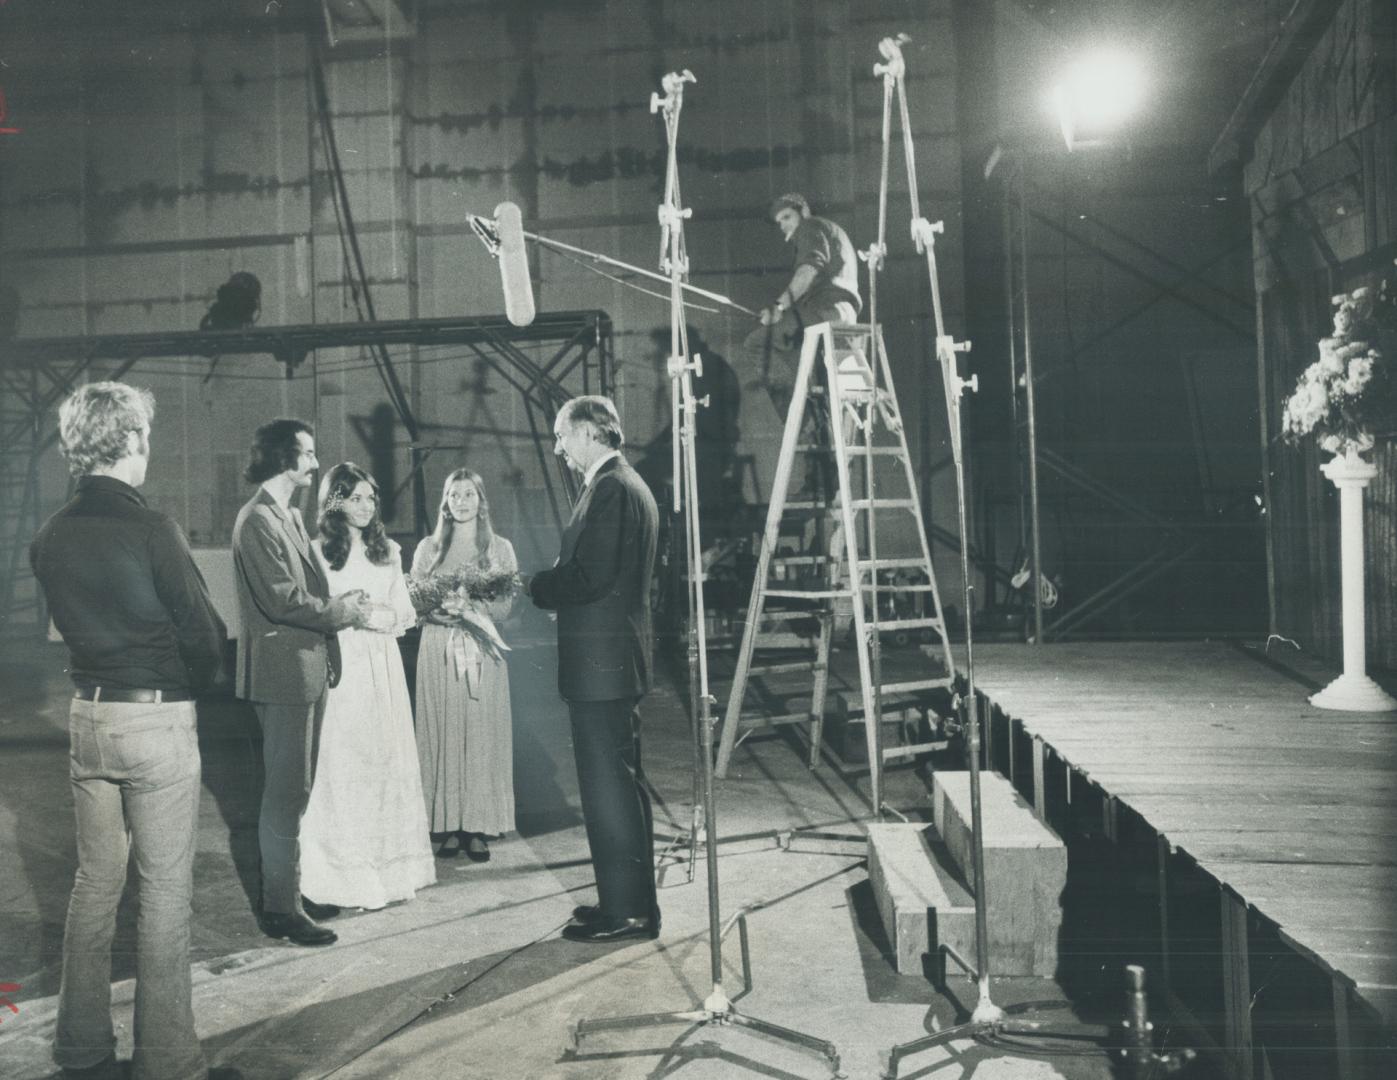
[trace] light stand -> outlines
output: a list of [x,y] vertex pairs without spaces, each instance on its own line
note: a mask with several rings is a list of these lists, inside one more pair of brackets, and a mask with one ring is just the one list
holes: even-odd
[[879,242],[869,255],[871,272],[880,263],[885,249],[883,240],[888,172],[891,106],[895,92],[898,100],[911,210],[911,235],[918,251],[926,256],[936,334],[936,354],[942,370],[956,487],[966,656],[964,696],[956,696],[955,707],[965,709],[964,729],[968,762],[971,800],[973,884],[975,902],[976,960],[973,970],[954,950],[942,949],[976,978],[980,998],[972,1015],[974,1021],[994,1022],[1004,1015],[990,998],[986,892],[984,868],[982,811],[979,768],[980,748],[978,705],[974,680],[973,636],[971,625],[973,583],[970,575],[967,512],[959,401],[965,388],[978,389],[977,377],[962,379],[957,370],[956,354],[969,351],[970,342],[956,343],[945,331],[934,245],[935,235],[945,230],[942,222],[932,223],[921,215],[917,191],[914,152],[905,88],[905,65],[900,46],[908,40],[906,35],[883,39],[878,48],[885,61],[874,66],[874,73],[883,78],[883,164],[880,182]]
[[713,765],[713,728],[706,653],[706,633],[695,448],[695,417],[699,403],[693,395],[693,375],[702,373],[700,357],[689,357],[684,311],[684,281],[689,269],[683,236],[683,222],[692,212],[681,207],[677,169],[677,137],[684,83],[696,81],[688,70],[666,75],[662,81],[664,96],[652,93],[651,112],[664,115],[668,147],[665,200],[658,210],[662,233],[661,262],[671,286],[671,357],[673,460],[677,482],[674,512],[684,514],[687,568],[689,627],[690,703],[697,726],[696,753],[701,781],[702,820],[696,802],[693,844],[696,849],[701,829],[705,835],[712,990],[697,1009],[578,1021],[574,1029],[574,1047],[586,1036],[601,1031],[673,1024],[739,1026],[824,1055],[836,1077],[841,1076],[838,1051],[833,1043],[740,1013],[722,986],[722,939],[734,924],[740,926],[745,988],[751,987],[745,913],[741,912],[721,928]]
[[[960,402],[964,389],[978,390],[977,377],[960,378],[955,354],[970,351],[970,342],[957,343],[945,331],[935,252],[935,236],[945,231],[942,222],[932,223],[920,214],[913,147],[905,88],[905,63],[900,46],[909,40],[905,35],[882,39],[878,48],[885,62],[873,66],[884,82],[883,161],[880,195],[880,233],[878,246],[869,252],[870,267],[881,261],[891,104],[895,91],[898,98],[911,209],[911,235],[919,253],[926,257],[936,334],[936,353],[942,371],[957,492],[958,532],[963,589],[965,649],[965,695],[955,703],[965,708],[964,729],[971,799],[972,850],[976,956],[974,966],[944,942],[939,948],[938,967],[950,958],[977,982],[978,1000],[968,1022],[891,1048],[884,1080],[895,1080],[900,1061],[915,1053],[966,1038],[1025,1052],[1043,1051],[1049,1042],[1084,1041],[1104,1043],[1110,1034],[1099,1026],[1035,1020],[1031,1014],[1039,1002],[1004,1010],[991,999],[982,808],[980,782],[980,704],[975,687],[967,507]],[[1145,1070],[1161,1064],[1170,1072],[1188,1058],[1166,1058],[1153,1054],[1144,1012],[1144,969],[1128,967],[1130,1002],[1125,1027],[1133,1035],[1133,1046],[1124,1056],[1134,1076],[1145,1077]]]

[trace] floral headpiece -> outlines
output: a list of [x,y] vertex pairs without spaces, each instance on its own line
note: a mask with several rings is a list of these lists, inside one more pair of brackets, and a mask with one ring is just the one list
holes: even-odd
[[322,513],[328,513],[340,511],[344,510],[345,498],[342,494],[338,494],[333,495],[327,500],[323,509]]

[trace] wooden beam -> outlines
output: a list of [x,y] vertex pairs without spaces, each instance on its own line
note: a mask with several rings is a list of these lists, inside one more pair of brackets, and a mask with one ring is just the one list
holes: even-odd
[[1209,171],[1215,173],[1229,166],[1245,161],[1250,154],[1251,142],[1303,64],[1324,28],[1331,22],[1343,0],[1296,0],[1282,23],[1278,34],[1209,153],[1208,162]]

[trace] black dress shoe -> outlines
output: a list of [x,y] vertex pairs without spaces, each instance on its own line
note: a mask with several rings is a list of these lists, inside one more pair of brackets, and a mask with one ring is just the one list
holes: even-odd
[[323,921],[331,919],[341,914],[341,908],[333,904],[321,904],[313,901],[302,895],[300,899],[305,914],[315,921]]
[[459,837],[453,833],[446,836],[435,850],[435,856],[439,858],[454,858],[462,853]]
[[643,938],[654,939],[659,936],[660,920],[643,917],[618,919],[604,919],[584,924],[570,924],[564,927],[562,935],[565,939],[578,942],[605,943]]
[[462,850],[466,857],[472,861],[479,863],[487,862],[492,858],[484,833],[464,833],[462,843]]
[[318,925],[302,914],[264,913],[260,916],[259,923],[264,934],[275,939],[286,939],[296,944],[306,946],[319,946],[332,944],[337,941],[337,933]]
[[597,905],[579,905],[572,910],[572,920],[577,923],[585,925],[597,922],[603,918],[601,908]]

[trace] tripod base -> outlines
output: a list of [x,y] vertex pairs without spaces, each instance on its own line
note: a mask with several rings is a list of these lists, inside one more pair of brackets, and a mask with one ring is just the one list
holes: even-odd
[[644,1014],[579,1021],[574,1029],[574,1049],[579,1048],[582,1038],[602,1031],[661,1026],[672,1024],[687,1024],[696,1027],[719,1025],[741,1027],[820,1054],[827,1060],[833,1077],[842,1078],[838,1048],[831,1042],[738,1012],[720,986],[715,986],[713,993],[703,1002],[702,1007],[694,1010]]
[[[578,1021],[573,1030],[573,1050],[577,1052],[584,1037],[603,1031],[662,1026],[672,1024],[688,1024],[695,1027],[719,1025],[739,1026],[825,1056],[834,1078],[842,1077],[838,1049],[832,1042],[739,1013],[719,982],[715,983],[712,991],[699,1008],[690,1010],[611,1017]],[[738,928],[742,963],[743,995],[752,989],[749,937],[745,913],[737,915],[719,935],[719,940],[734,924]]]
[[991,1003],[986,986],[982,986],[980,1001],[968,1022],[892,1048],[888,1053],[882,1080],[896,1080],[900,1061],[917,1053],[962,1039],[970,1039],[987,1046],[1030,1056],[1086,1054],[1094,1051],[1072,1049],[1072,1043],[1086,1043],[1103,1051],[1110,1050],[1124,1067],[1124,1075],[1133,1080],[1144,1080],[1177,1072],[1196,1056],[1189,1048],[1161,1054],[1153,1048],[1153,1025],[1148,1018],[1144,988],[1145,970],[1136,964],[1126,967],[1127,987],[1125,1019],[1117,1025],[1090,1024],[1068,1019],[1038,1019],[1032,1014],[1050,1009],[1071,1008],[1067,1001],[1028,1001],[1003,1010]]
[[976,1009],[969,1022],[893,1047],[889,1052],[882,1080],[896,1080],[900,1063],[904,1059],[932,1048],[967,1039],[987,1045],[1027,1052],[1043,1051],[1048,1040],[1059,1045],[1069,1042],[1086,1042],[1104,1047],[1113,1033],[1108,1025],[1030,1019],[1020,1015],[1008,1015],[996,1006],[983,1004]]

